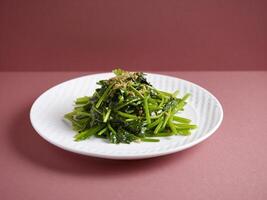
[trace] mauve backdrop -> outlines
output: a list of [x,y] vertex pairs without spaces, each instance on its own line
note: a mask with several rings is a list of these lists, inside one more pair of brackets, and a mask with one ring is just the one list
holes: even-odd
[[190,0],[115,0],[111,1],[97,0],[26,0],[22,1],[16,0],[0,0],[0,69],[4,71],[61,70],[75,70],[98,71],[109,70],[115,66],[127,66],[128,69],[143,70],[267,70],[267,42],[266,38],[267,32],[267,1],[261,0],[233,0],[229,1],[209,0],[194,1]]
[[[0,178],[0,200],[62,200],[106,200],[177,200],[267,200],[267,195],[267,133],[267,89],[267,0],[231,0],[225,1],[211,0],[97,0],[0,0]],[[211,138],[193,148],[172,155],[137,161],[114,161],[83,156],[61,150],[42,139],[31,126],[29,118],[30,109],[34,100],[47,89],[66,80],[99,71],[108,71],[116,66],[123,66],[127,69],[153,71],[174,76],[194,82],[211,91],[222,103],[224,111],[224,119],[222,125]]]

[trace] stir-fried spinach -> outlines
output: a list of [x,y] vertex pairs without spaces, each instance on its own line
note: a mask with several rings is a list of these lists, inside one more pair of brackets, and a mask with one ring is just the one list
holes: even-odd
[[112,70],[116,76],[108,80],[102,80],[98,82],[99,87],[92,96],[88,96],[77,98],[75,102],[75,107],[73,111],[63,116],[72,123],[73,130],[78,131],[74,137],[76,141],[84,140],[94,136],[107,139],[112,143],[130,143],[134,141],[157,142],[160,140],[150,137],[163,137],[175,135],[189,135],[191,129],[194,129],[198,126],[190,124],[191,120],[176,115],[179,111],[183,111],[187,98],[191,95],[187,94],[181,98],[177,98],[178,90],[172,94],[155,88],[146,80],[144,72],[130,72],[120,69]]

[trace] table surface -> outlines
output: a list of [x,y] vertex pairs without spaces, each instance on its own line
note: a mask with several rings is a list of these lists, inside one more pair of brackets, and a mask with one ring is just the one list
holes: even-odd
[[29,111],[32,103],[41,93],[50,87],[65,80],[86,74],[88,72],[0,72],[0,99],[1,111],[0,120],[1,124],[0,129],[1,138],[0,143],[0,189],[1,199],[19,199],[23,200],[40,199],[92,199],[96,200],[101,199],[179,199],[241,199],[267,199],[267,158],[266,154],[267,148],[267,106],[266,102],[267,96],[267,71],[234,72],[226,71],[217,72],[207,71],[205,72],[160,72],[165,74],[169,74],[192,81],[206,88],[214,94],[222,103],[225,115],[222,125],[211,138],[192,148],[170,155],[151,159],[131,161],[118,161],[93,158],[79,155],[65,151],[54,146],[43,140],[32,128],[29,119]]

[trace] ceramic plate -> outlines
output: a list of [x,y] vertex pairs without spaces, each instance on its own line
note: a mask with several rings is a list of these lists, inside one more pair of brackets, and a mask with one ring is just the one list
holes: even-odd
[[49,142],[63,149],[80,154],[97,157],[113,159],[139,159],[160,156],[180,151],[186,149],[195,145],[206,139],[214,133],[221,123],[223,118],[223,110],[221,105],[217,99],[209,92],[205,89],[191,82],[177,78],[163,75],[147,73],[147,80],[155,87],[164,91],[173,92],[179,88],[180,94],[179,96],[189,92],[191,96],[185,108],[185,111],[180,115],[192,119],[192,123],[198,125],[198,128],[192,132],[191,136],[173,136],[160,138],[160,142],[154,143],[143,142],[139,143],[123,144],[111,144],[104,140],[99,138],[91,138],[87,140],[76,142],[72,139],[75,133],[71,128],[63,119],[64,114],[73,110],[73,103],[76,98],[82,96],[90,96],[97,87],[96,82],[103,79],[108,79],[114,75],[111,73],[103,73],[80,77],[62,83],[49,89],[40,96],[37,99],[33,104],[30,113],[30,118],[32,125],[39,135]]

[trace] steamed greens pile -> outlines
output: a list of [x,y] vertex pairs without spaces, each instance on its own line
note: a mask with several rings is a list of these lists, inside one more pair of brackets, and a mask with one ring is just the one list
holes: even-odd
[[113,70],[113,72],[116,76],[108,80],[102,80],[98,82],[100,86],[91,97],[87,96],[78,98],[75,102],[75,107],[73,111],[65,115],[65,118],[71,122],[73,129],[78,132],[74,137],[76,142],[87,139],[93,136],[107,139],[112,143],[128,143],[141,141],[148,142],[157,142],[160,140],[155,138],[176,135],[189,135],[191,129],[196,129],[196,125],[190,124],[191,120],[175,115],[183,110],[187,100],[190,95],[186,94],[181,98],[177,98],[178,91],[174,92],[173,94],[156,89],[146,80],[145,75],[141,72],[129,72],[119,69]]

